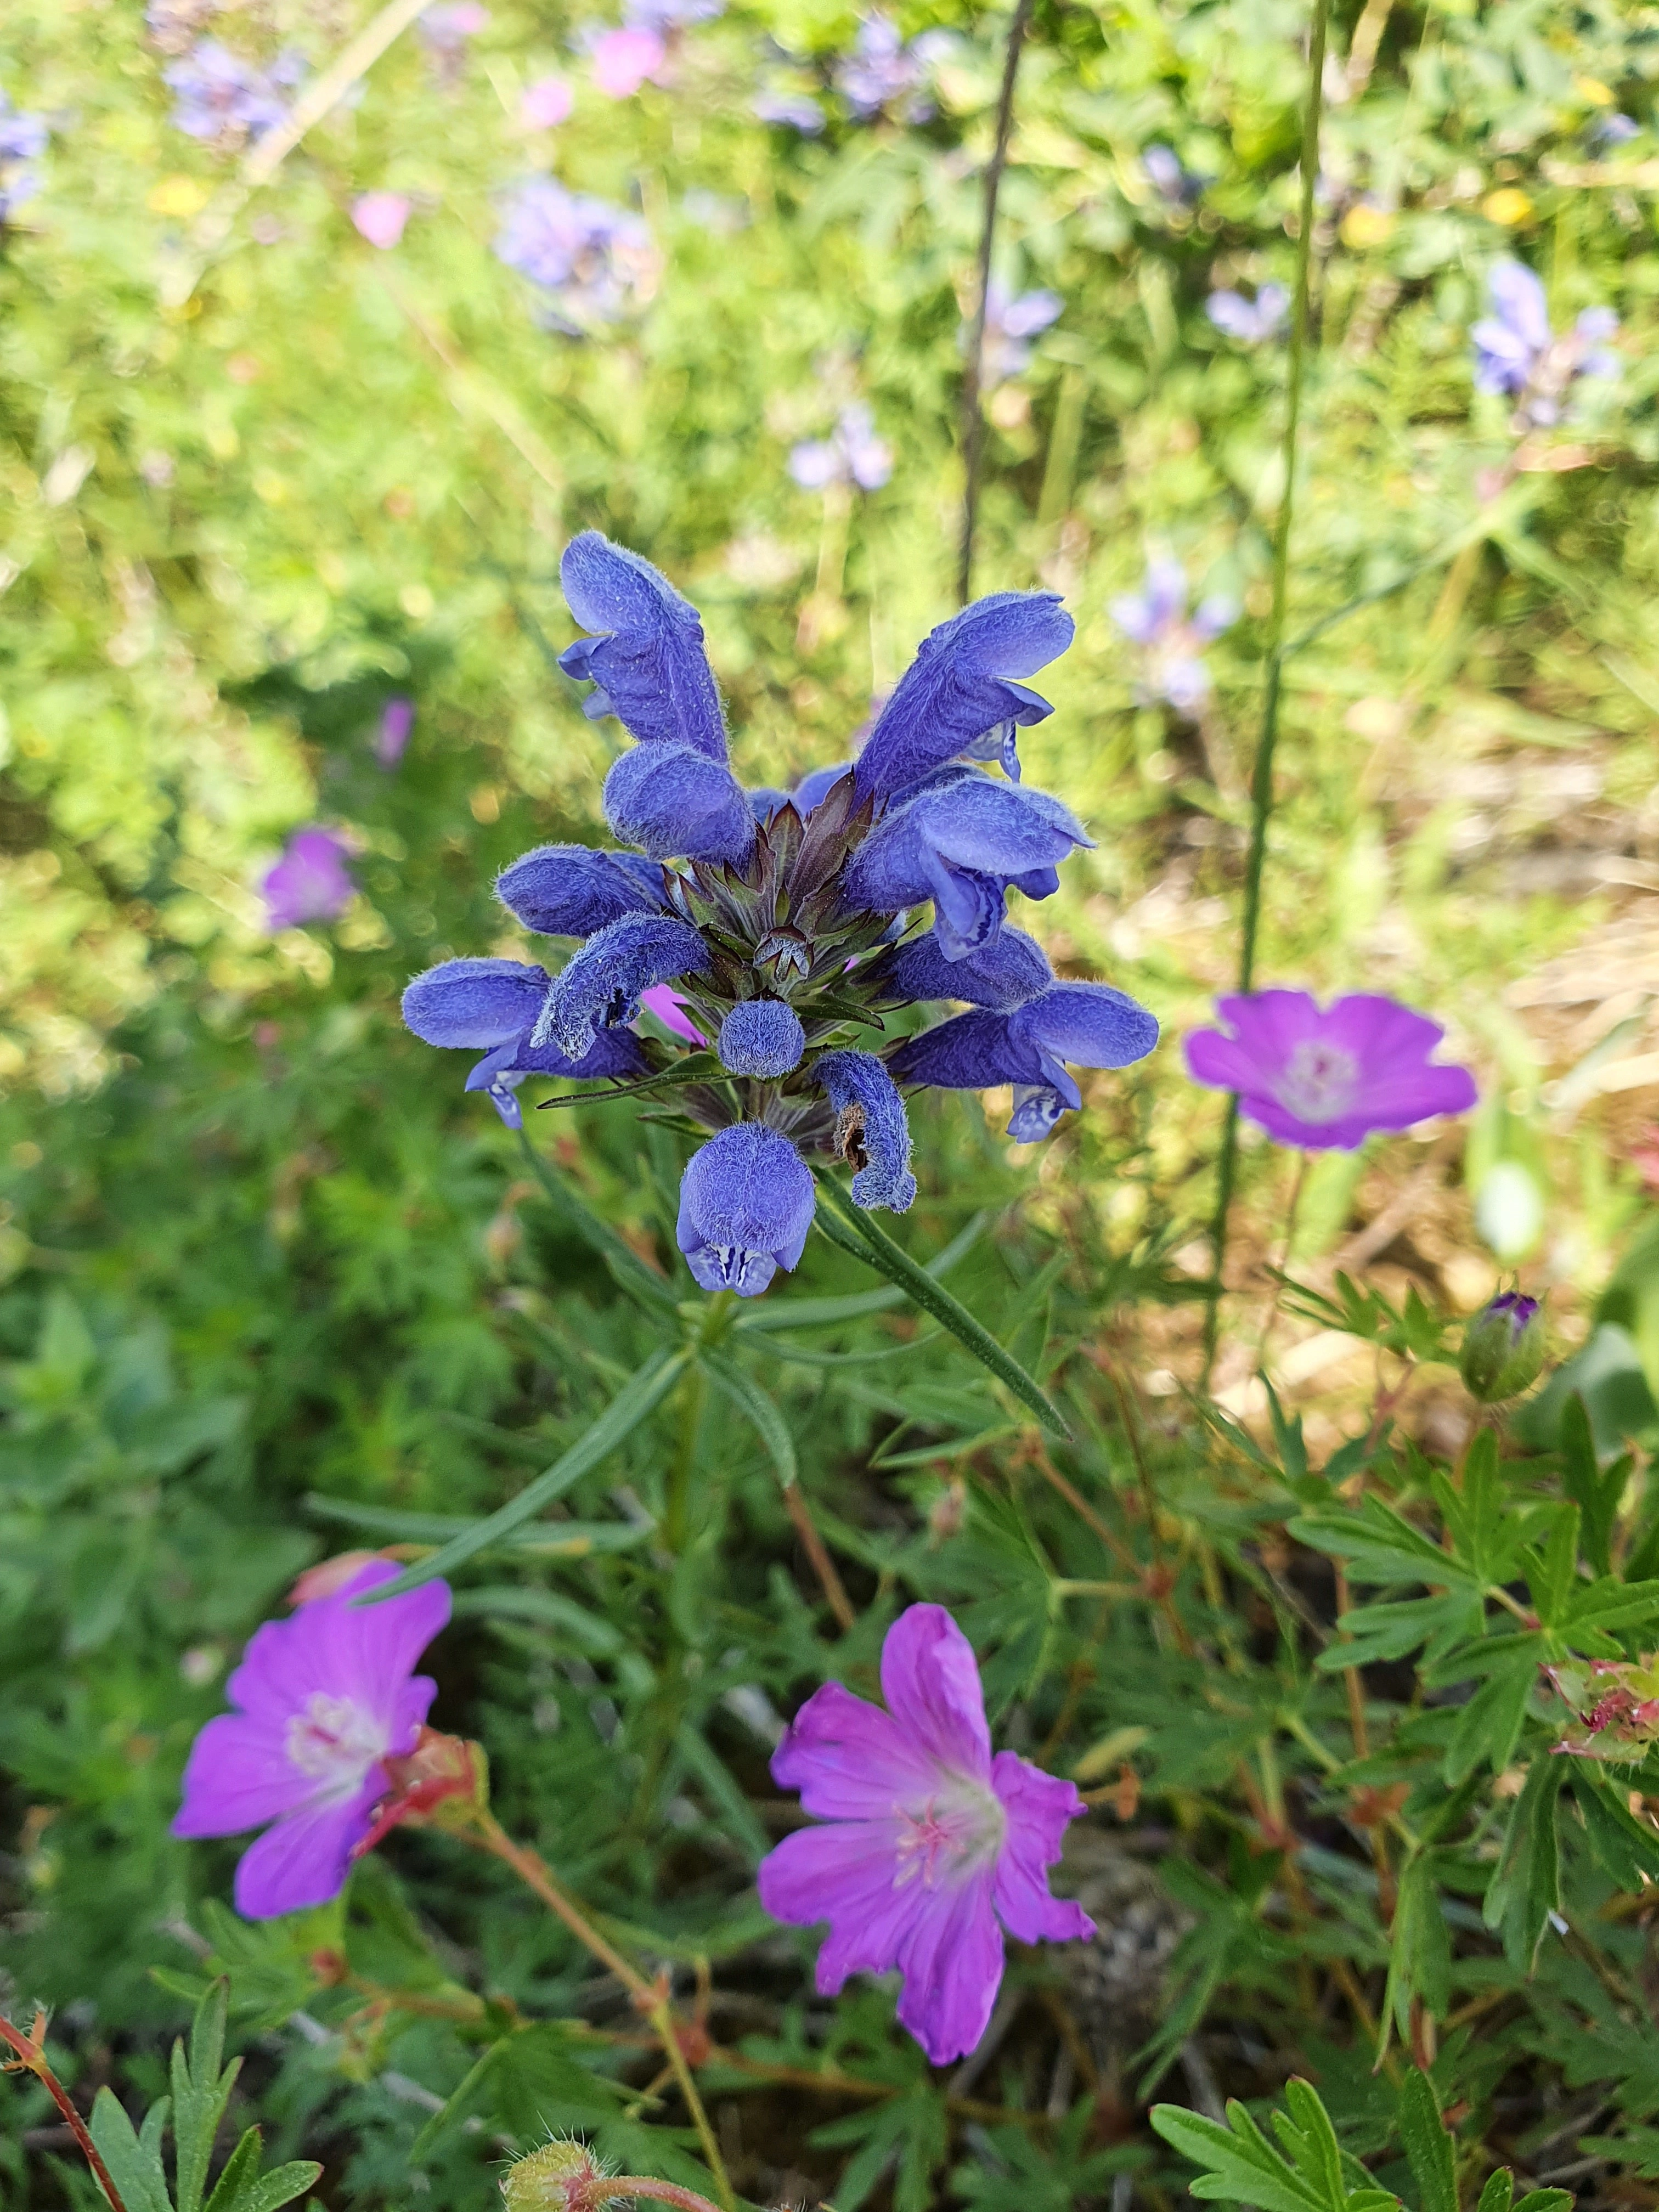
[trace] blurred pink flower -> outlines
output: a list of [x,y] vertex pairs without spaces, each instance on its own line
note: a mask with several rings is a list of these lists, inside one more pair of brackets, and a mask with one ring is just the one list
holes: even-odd
[[279,861],[264,874],[259,887],[267,906],[267,928],[273,933],[312,921],[334,921],[350,902],[356,888],[345,863],[350,849],[337,834],[322,827],[309,827],[291,836]]
[[526,88],[521,99],[520,118],[526,128],[550,129],[568,120],[574,106],[574,92],[568,81],[556,75],[538,79]]
[[374,744],[374,756],[380,766],[388,770],[398,765],[407,745],[415,719],[414,702],[405,696],[395,695],[385,702]]
[[374,191],[359,197],[352,205],[351,221],[361,235],[371,245],[383,251],[393,249],[399,244],[411,209],[411,202],[404,195],[386,191]]
[[663,40],[653,30],[625,27],[606,31],[596,40],[592,52],[593,81],[599,90],[615,100],[631,97],[661,66],[667,52]]
[[641,1004],[648,1009],[674,1033],[699,1046],[706,1045],[707,1041],[702,1035],[679,1009],[686,1003],[668,984],[650,987],[641,993]]

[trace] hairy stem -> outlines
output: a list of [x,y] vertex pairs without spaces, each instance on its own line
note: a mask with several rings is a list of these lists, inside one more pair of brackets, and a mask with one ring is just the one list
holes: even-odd
[[737,2201],[710,2124],[676,2031],[667,1997],[664,1997],[648,2016],[659,2036],[697,2133],[704,2157],[714,2177],[723,2212],[736,2212]]
[[994,153],[985,177],[985,199],[977,267],[977,292],[969,338],[963,391],[962,439],[964,465],[964,502],[958,573],[958,600],[964,606],[970,598],[983,440],[983,421],[981,404],[982,356],[999,197],[1012,135],[1016,80],[1021,51],[1033,11],[1034,0],[1017,0],[1008,36],[996,122]]
[[[1301,151],[1301,191],[1294,306],[1289,346],[1285,417],[1282,444],[1283,488],[1273,533],[1272,591],[1262,716],[1252,780],[1250,842],[1247,859],[1237,988],[1248,994],[1253,986],[1260,925],[1266,845],[1273,803],[1273,767],[1279,726],[1297,441],[1308,337],[1315,187],[1317,173],[1329,0],[1314,0],[1309,58],[1309,89]],[[1213,1286],[1206,1321],[1203,1382],[1207,1389],[1218,1341],[1229,1217],[1235,1179],[1238,1116],[1237,1096],[1230,1099],[1218,1161],[1217,1200],[1211,1235]]]
[[52,2097],[114,2212],[127,2212],[125,2204],[78,2110],[45,2057],[42,2044],[45,2027],[45,2014],[37,2014],[32,2035],[25,2036],[3,2017],[0,2017],[0,2038],[17,2055],[4,2069],[33,2073]]

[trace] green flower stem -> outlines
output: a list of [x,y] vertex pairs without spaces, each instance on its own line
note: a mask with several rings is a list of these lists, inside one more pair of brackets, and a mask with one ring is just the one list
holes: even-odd
[[[1283,489],[1273,534],[1272,597],[1262,716],[1251,785],[1251,836],[1247,861],[1237,988],[1241,994],[1252,990],[1260,927],[1267,836],[1273,804],[1273,771],[1280,703],[1297,442],[1308,336],[1315,185],[1317,173],[1329,0],[1314,0],[1309,58],[1309,89],[1301,151],[1301,192],[1294,307],[1289,347],[1285,421],[1282,442]],[[1229,1218],[1236,1176],[1238,1120],[1237,1096],[1230,1097],[1218,1159],[1216,1207],[1211,1231],[1213,1270],[1205,1328],[1203,1387],[1207,1389],[1218,1343]]]

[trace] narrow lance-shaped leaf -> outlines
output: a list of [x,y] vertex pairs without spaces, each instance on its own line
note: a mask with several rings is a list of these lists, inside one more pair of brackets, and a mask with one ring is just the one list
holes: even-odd
[[1451,2137],[1443,2124],[1432,2085],[1415,2065],[1408,2070],[1401,2085],[1399,2106],[1401,2135],[1419,2191],[1422,2212],[1459,2212],[1454,2149]]
[[662,1310],[677,1308],[678,1303],[672,1285],[646,1265],[614,1230],[601,1219],[573,1189],[555,1176],[525,1130],[520,1132],[521,1146],[532,1171],[555,1207],[563,1212],[586,1243],[605,1261],[619,1285],[646,1304]]
[[1068,1439],[1072,1431],[1043,1389],[957,1299],[902,1250],[887,1233],[852,1203],[832,1176],[820,1176],[820,1194],[839,1219],[864,1240],[869,1261],[904,1289],[908,1296],[944,1326],[1057,1436]]
[[165,2098],[149,2109],[141,2134],[136,2132],[125,2109],[106,2086],[98,2092],[90,2118],[89,2132],[128,2212],[173,2212],[160,2154],[160,2142],[170,2102]]
[[701,1355],[702,1364],[724,1395],[739,1410],[757,1430],[773,1462],[781,1485],[787,1489],[797,1480],[798,1468],[793,1440],[781,1412],[769,1394],[733,1362],[720,1353],[705,1350]]
[[216,2132],[240,2068],[240,2058],[220,2072],[228,2004],[229,1980],[222,1975],[214,1982],[198,2007],[192,2027],[188,2060],[181,2040],[173,2044],[171,2058],[177,2212],[199,2212]]
[[690,1357],[689,1350],[660,1348],[650,1356],[601,1416],[553,1466],[492,1515],[474,1522],[427,1559],[413,1565],[397,1577],[374,1588],[356,1603],[377,1603],[445,1574],[482,1551],[498,1545],[525,1522],[538,1513],[609,1455],[651,1413],[672,1388]]
[[[734,1334],[770,1334],[793,1328],[836,1325],[890,1310],[904,1303],[905,1292],[896,1286],[837,1297],[796,1298],[773,1297],[757,1302],[755,1311],[740,1316],[731,1331]],[[987,1212],[975,1212],[938,1255],[926,1264],[926,1273],[938,1282],[977,1243],[991,1218]],[[860,1244],[848,1242],[842,1245],[866,1265],[869,1256]]]

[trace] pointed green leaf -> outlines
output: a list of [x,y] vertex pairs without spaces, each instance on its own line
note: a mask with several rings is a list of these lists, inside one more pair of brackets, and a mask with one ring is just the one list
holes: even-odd
[[1456,1786],[1484,1762],[1489,1762],[1494,1772],[1502,1772],[1514,1755],[1544,1645],[1541,1638],[1518,1638],[1524,1648],[1486,1680],[1461,1711],[1443,1759],[1443,1774],[1448,1785]]
[[261,2160],[262,2136],[258,2125],[252,2125],[245,2131],[224,2166],[206,2205],[205,2212],[229,2212],[245,2187],[256,2178]]
[[1498,2168],[1489,2175],[1483,2187],[1477,2204],[1476,2212],[1510,2212],[1513,2195],[1513,2179],[1510,2168]]
[[1458,2212],[1455,2150],[1452,2139],[1443,2124],[1432,2084],[1415,2065],[1407,2070],[1400,2091],[1399,2112],[1401,2139],[1419,2190],[1421,2212]]
[[1323,2200],[1268,2142],[1242,2105],[1234,2100],[1228,2105],[1229,2128],[1184,2108],[1166,2104],[1152,2107],[1148,2118],[1156,2131],[1182,2155],[1204,2170],[1189,2186],[1192,2196],[1238,2202],[1259,2208],[1259,2212],[1328,2212]]
[[147,2114],[142,2136],[134,2130],[127,2112],[106,2086],[97,2093],[88,2130],[128,2212],[173,2212],[160,2154],[160,2142],[171,2100],[161,2099]]
[[970,1313],[845,1194],[838,1181],[827,1174],[819,1176],[820,1197],[845,1225],[864,1241],[866,1259],[904,1289],[909,1297],[942,1324],[1057,1436],[1068,1439],[1071,1432],[1062,1416],[1040,1386]]
[[700,1354],[701,1361],[722,1393],[754,1426],[772,1460],[781,1487],[787,1488],[797,1480],[798,1468],[793,1439],[782,1413],[771,1396],[732,1360],[718,1352],[705,1350]]
[[645,1304],[663,1310],[676,1310],[678,1302],[673,1287],[640,1258],[611,1225],[603,1221],[573,1189],[556,1177],[526,1131],[520,1129],[521,1146],[532,1171],[551,1203],[564,1214],[585,1242],[604,1260],[619,1285]]
[[354,1602],[374,1605],[445,1574],[482,1551],[497,1545],[596,1467],[649,1415],[673,1388],[691,1355],[686,1348],[670,1350],[665,1347],[653,1352],[596,1422],[550,1468],[494,1514],[473,1522],[433,1554]]
[[1305,2080],[1294,2076],[1286,2081],[1285,2093],[1289,2112],[1288,2116],[1273,2115],[1281,2142],[1294,2144],[1292,2154],[1301,2175],[1331,2212],[1344,2212],[1347,2195],[1343,2178],[1341,2156],[1334,2130],[1317,2094]]
[[295,2160],[281,2166],[246,2183],[236,2196],[221,2207],[216,2191],[209,2212],[280,2212],[280,2209],[306,2194],[315,2184],[323,2170],[319,2163],[309,2160]]
[[241,2066],[239,2059],[221,2072],[229,1992],[228,1978],[222,1975],[214,1982],[198,2005],[191,2031],[188,2062],[182,2041],[174,2041],[171,2058],[177,2212],[199,2212],[216,2133]]

